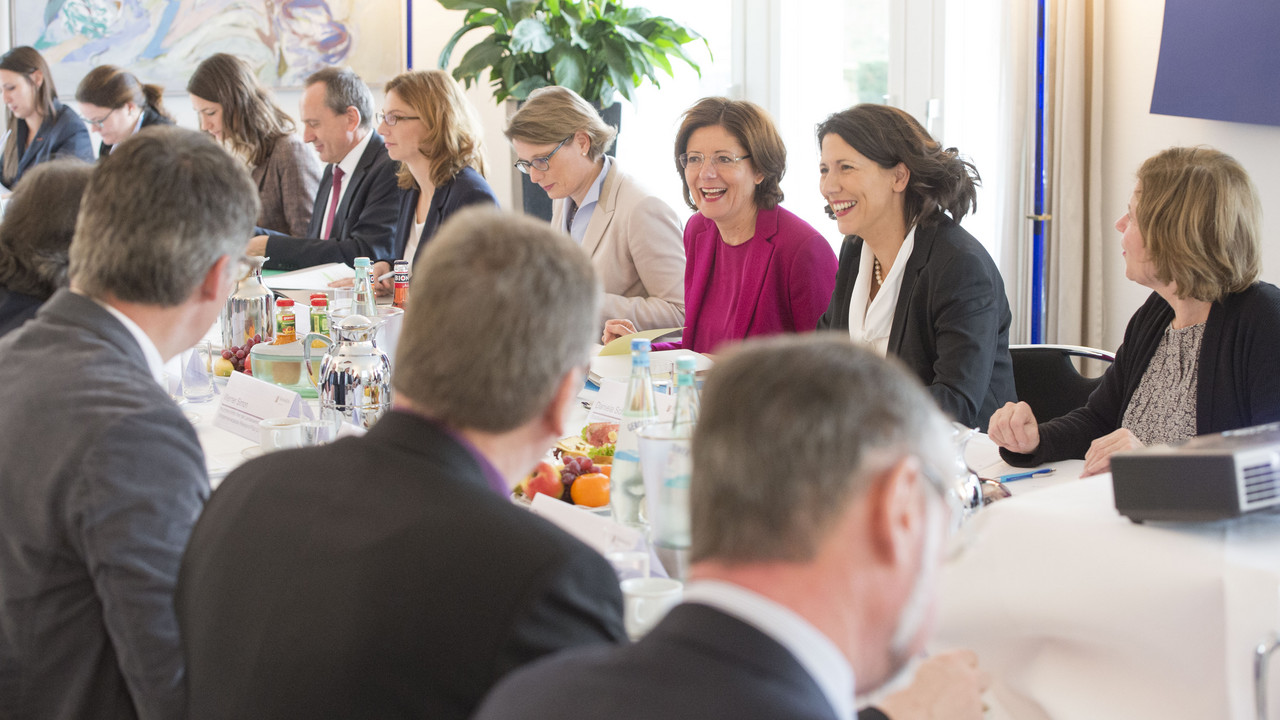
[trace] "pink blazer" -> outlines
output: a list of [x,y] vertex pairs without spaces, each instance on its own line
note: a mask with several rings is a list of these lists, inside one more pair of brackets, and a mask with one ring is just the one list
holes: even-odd
[[716,244],[722,242],[717,226],[698,212],[685,226],[684,242],[687,261],[685,276],[686,323],[682,342],[673,344],[657,344],[654,349],[687,348],[699,352],[715,352],[719,345],[757,335],[812,331],[829,303],[835,282],[837,259],[827,240],[804,220],[780,207],[759,211],[738,301],[737,313],[730,327],[708,327],[698,321],[705,310]]

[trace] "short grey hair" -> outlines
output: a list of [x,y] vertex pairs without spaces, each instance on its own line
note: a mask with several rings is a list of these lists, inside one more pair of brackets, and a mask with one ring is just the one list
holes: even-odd
[[561,86],[546,86],[533,91],[510,119],[504,133],[508,140],[518,140],[534,144],[556,144],[580,131],[585,132],[590,140],[589,156],[593,160],[607,152],[616,138],[617,130],[603,121],[598,111],[588,102],[572,90]]
[[589,258],[569,237],[552,229],[547,223],[514,213],[486,207],[471,207],[455,213],[439,230],[419,259],[410,287],[410,300],[398,346],[393,380],[395,392],[450,426],[500,433],[520,426],[548,407],[564,374],[588,362],[588,348],[597,335],[601,291]]
[[728,562],[801,562],[811,559],[839,516],[890,467],[905,456],[916,456],[928,474],[948,478],[955,460],[950,427],[920,383],[895,359],[883,359],[843,338],[822,334],[749,341],[716,365],[705,384],[699,421],[693,440],[693,477],[691,487],[692,559]]
[[93,173],[93,166],[77,158],[59,158],[35,166],[23,176],[23,181],[18,184],[6,208],[3,222],[0,226],[0,286],[12,291],[44,299],[49,297],[59,288],[67,285],[68,254],[82,197]]
[[371,90],[355,72],[347,68],[328,67],[311,74],[305,81],[306,88],[315,83],[323,83],[325,87],[325,104],[334,113],[340,115],[345,114],[348,107],[355,107],[360,115],[359,127],[367,130],[373,128],[373,98]]
[[238,257],[244,252],[260,210],[259,194],[246,166],[203,133],[174,127],[153,126],[140,131],[100,161],[84,195],[70,252],[70,283],[91,297],[100,298],[110,295],[124,301],[174,307],[185,302],[222,255]]

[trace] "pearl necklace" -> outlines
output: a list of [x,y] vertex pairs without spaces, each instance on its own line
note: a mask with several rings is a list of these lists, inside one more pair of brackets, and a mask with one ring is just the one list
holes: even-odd
[[876,286],[882,286],[883,284],[882,271],[880,262],[877,258],[873,258],[873,275]]

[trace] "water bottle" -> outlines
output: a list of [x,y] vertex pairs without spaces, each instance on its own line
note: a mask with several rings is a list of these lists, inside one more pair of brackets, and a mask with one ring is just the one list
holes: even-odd
[[676,359],[676,395],[672,423],[674,429],[683,429],[689,434],[684,437],[691,436],[693,427],[697,421],[700,404],[698,389],[696,383],[696,357],[686,355]]
[[361,315],[372,320],[376,320],[378,316],[374,291],[371,279],[372,270],[369,258],[365,257],[356,257],[354,263],[355,273],[353,295],[352,314]]
[[650,341],[646,339],[633,339],[631,344],[632,354],[632,367],[617,439],[611,479],[611,492],[610,503],[613,520],[622,523],[642,523],[642,507],[645,496],[645,489],[640,469],[637,432],[642,426],[653,421],[657,414],[650,369]]

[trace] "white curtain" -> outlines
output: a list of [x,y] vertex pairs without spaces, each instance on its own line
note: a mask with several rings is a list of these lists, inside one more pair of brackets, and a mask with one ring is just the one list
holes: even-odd
[[1103,341],[1102,262],[1108,220],[1101,217],[1101,140],[1104,0],[1051,0],[1046,4],[1047,40],[1045,91],[1048,194],[1047,212],[1051,214],[1046,245],[1046,342],[1100,347]]

